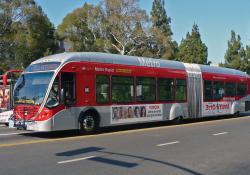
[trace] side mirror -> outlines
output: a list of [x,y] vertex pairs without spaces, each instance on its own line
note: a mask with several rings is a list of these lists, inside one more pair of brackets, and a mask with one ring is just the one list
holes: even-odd
[[51,109],[52,108],[56,107],[60,104],[59,103],[58,101],[54,99],[50,99],[46,104],[47,107]]

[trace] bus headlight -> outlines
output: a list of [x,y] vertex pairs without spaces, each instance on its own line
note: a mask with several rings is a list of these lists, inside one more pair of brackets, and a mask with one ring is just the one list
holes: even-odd
[[53,116],[53,114],[52,110],[45,108],[43,108],[43,109],[40,113],[35,119],[35,121],[42,121],[47,120]]

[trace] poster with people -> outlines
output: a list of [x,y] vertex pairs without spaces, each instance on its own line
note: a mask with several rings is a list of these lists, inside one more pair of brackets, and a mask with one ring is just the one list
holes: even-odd
[[111,106],[111,123],[115,124],[116,123],[123,123],[130,122],[158,120],[162,120],[163,116],[162,105],[160,104],[153,104],[149,105],[127,105],[115,106]]
[[0,107],[1,111],[5,110],[9,107],[10,97],[10,91],[9,87],[6,87],[0,86]]

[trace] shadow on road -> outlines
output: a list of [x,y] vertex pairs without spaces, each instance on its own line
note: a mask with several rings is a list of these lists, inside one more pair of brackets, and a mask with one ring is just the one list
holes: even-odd
[[[105,148],[97,147],[86,147],[88,148],[83,148],[64,152],[56,153],[56,156],[65,157],[70,158],[68,157],[75,156],[84,156],[84,154],[91,153],[101,153],[101,155],[90,158],[88,160],[101,163],[106,164],[113,166],[118,166],[124,168],[133,168],[137,166],[140,166],[140,163],[147,161],[157,164],[161,164],[168,167],[172,167],[187,173],[195,175],[202,175],[202,174],[191,169],[172,163],[164,161],[146,157],[129,154],[106,151],[105,152]],[[114,155],[119,156],[122,158],[133,158],[132,162],[120,160],[118,158],[114,159],[115,158],[109,158],[110,155]],[[133,160],[135,159],[139,159],[137,161]]]
[[[216,117],[210,117],[195,119],[187,119],[180,121],[167,121],[155,122],[136,124],[131,124],[122,126],[118,126],[106,127],[102,128],[97,132],[94,134],[97,135],[107,133],[113,133],[123,131],[136,130],[134,129],[140,130],[138,129],[152,128],[157,127],[179,125],[183,125],[193,123],[199,123],[203,122],[220,120],[232,118],[238,118],[238,117],[232,116],[218,116]],[[34,137],[50,139],[64,138],[71,137],[79,136],[81,135],[78,130],[67,130],[65,131],[43,132],[33,132],[21,134],[21,135],[29,137]],[[250,113],[245,113],[244,115],[240,116],[240,117],[249,116],[250,114]],[[86,134],[84,135],[88,135],[90,134]]]

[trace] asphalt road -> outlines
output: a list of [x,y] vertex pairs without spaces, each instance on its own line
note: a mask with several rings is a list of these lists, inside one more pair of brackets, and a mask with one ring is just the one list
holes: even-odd
[[250,117],[229,118],[202,122],[188,123],[180,125],[153,124],[142,126],[136,126],[131,127],[106,129],[102,132],[96,135],[91,135],[79,136],[75,131],[71,131],[55,133],[33,133],[0,127],[0,174],[7,175],[17,174],[22,175],[49,175],[53,174],[106,175],[126,175],[130,174],[143,175],[190,174],[196,175],[207,174],[229,175],[250,174]]

